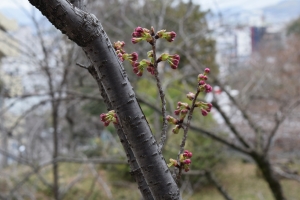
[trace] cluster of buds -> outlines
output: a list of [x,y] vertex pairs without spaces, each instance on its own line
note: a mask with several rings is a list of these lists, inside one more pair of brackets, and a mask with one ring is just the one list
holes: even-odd
[[138,28],[135,28],[133,34],[132,32],[132,37],[133,37],[131,41],[132,41],[133,44],[135,44],[139,42],[144,40],[150,43],[153,41],[151,40],[153,40],[149,30],[145,28],[140,27],[136,27]]
[[174,134],[178,134],[179,130],[183,127],[182,126],[183,121],[190,109],[188,103],[180,102],[177,103],[177,108],[174,112],[175,115],[180,117],[177,119],[169,115],[166,118],[166,120],[170,123],[175,125],[175,126],[172,130],[172,131]]
[[195,103],[195,107],[199,107],[201,109],[201,113],[203,116],[207,116],[207,114],[211,111],[212,105],[211,103],[207,103],[200,101]]
[[103,113],[100,115],[100,119],[104,124],[104,126],[108,126],[110,123],[111,122],[115,123],[113,124],[118,124],[118,119],[116,114],[114,110],[112,110],[107,113]]
[[207,75],[210,71],[209,67],[208,69],[207,67],[204,72],[204,74],[199,74],[198,77],[198,85],[199,85],[198,89],[200,92],[205,91],[207,93],[211,92],[212,91],[212,87],[208,84],[205,82],[208,78],[207,79]]
[[[151,27],[151,30],[137,26],[132,34],[132,43],[135,44],[141,41],[146,41],[153,45],[155,41],[155,39],[164,38],[170,42],[174,40],[176,33],[172,31],[173,32],[166,32],[166,30],[157,31],[156,35],[153,27]],[[144,59],[140,62],[136,62],[137,60],[137,56],[125,54],[121,52],[119,56],[120,60],[124,60],[129,59],[133,68],[134,73],[138,75],[138,76],[142,76],[143,74],[144,68],[153,75],[155,74],[155,62],[153,54],[153,51],[149,51],[147,54],[150,59],[150,61]],[[171,68],[176,69],[178,68],[179,61],[180,59],[179,55],[175,54],[176,55],[171,55],[164,53],[157,59],[156,63],[158,63],[162,61],[166,61],[170,64]],[[118,47],[122,45],[118,44]]]
[[170,42],[174,41],[175,37],[176,37],[176,33],[174,31],[168,32],[165,31],[167,30],[161,30],[154,34],[154,29],[152,26],[151,31],[145,28],[140,27],[136,27],[138,28],[135,28],[133,33],[132,34],[132,40],[131,40],[133,44],[135,44],[141,41],[145,41],[144,40],[150,43],[151,44],[153,44],[153,40],[152,36],[156,37],[154,38],[156,39],[163,38]]
[[160,38],[164,38],[165,39],[169,42],[175,41],[174,40],[176,36],[176,33],[174,31],[168,32],[165,31],[167,30],[161,30],[157,32],[155,36],[156,39]]
[[158,63],[162,61],[167,61],[170,65],[172,69],[177,69],[178,67],[179,62],[180,60],[180,56],[178,54],[170,55],[166,53],[163,53],[158,59],[157,61]]
[[117,54],[117,55],[121,62],[125,61],[123,60],[127,60],[131,63],[132,67],[138,59],[138,54],[135,52],[134,52],[130,54],[126,53],[123,48],[125,46],[125,42],[123,41],[118,41],[114,43],[114,48]]
[[[152,73],[150,74],[154,74],[154,68],[153,64],[149,61],[145,59],[144,59],[139,62],[135,62],[133,66],[133,72],[138,76],[142,76],[143,74],[144,68],[147,68],[148,71]],[[149,70],[150,69],[152,70]]]
[[[211,111],[212,105],[211,103],[207,103],[200,101],[196,102],[195,101],[194,107],[199,107],[201,110],[201,112],[203,116],[207,116],[207,114]],[[195,97],[195,94],[191,92],[190,92],[186,95],[189,100],[193,101]]]
[[[179,118],[177,119],[169,115],[165,118],[170,124],[174,124],[175,126],[172,130],[173,134],[178,134],[179,130],[183,128],[182,124],[184,120],[190,109],[190,107],[188,103],[183,102],[179,102],[178,101],[176,111],[175,109],[174,113]],[[198,92],[202,92],[203,91],[207,92],[207,93],[212,91],[212,87],[208,84],[204,82],[208,79],[206,75],[210,72],[210,68],[206,68],[203,74],[199,74],[198,77]],[[194,107],[199,107],[203,116],[207,116],[210,111],[211,111],[212,105],[211,103],[207,103],[200,101],[196,102],[195,100],[194,105]],[[190,101],[194,101],[196,96],[194,93],[190,92],[186,95]],[[162,55],[159,59],[163,60],[163,56]]]
[[170,164],[169,162],[168,167],[174,166],[175,167],[180,168],[185,170],[185,172],[187,172],[191,169],[189,168],[191,163],[192,152],[191,152],[187,150],[185,150],[183,154],[180,154],[179,161],[179,162],[176,160],[171,158],[170,160],[169,158]]

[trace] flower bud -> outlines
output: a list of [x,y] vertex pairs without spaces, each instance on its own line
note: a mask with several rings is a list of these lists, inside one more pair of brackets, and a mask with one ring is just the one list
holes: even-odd
[[208,112],[206,110],[202,109],[201,108],[201,112],[203,116],[207,116]]
[[181,126],[177,125],[172,129],[172,131],[174,134],[178,134],[180,129],[180,127]]
[[179,111],[178,109],[174,111],[174,113],[175,115],[179,115],[180,113],[180,109]]
[[174,124],[176,125],[178,121],[178,120],[169,115],[168,116],[167,114],[166,119],[169,123]]
[[191,92],[190,92],[187,94],[187,98],[192,101],[193,99],[194,101],[195,95],[195,94]]
[[175,166],[175,167],[178,166],[177,160],[171,158],[170,160],[169,158],[170,164],[169,162],[168,167]]
[[205,88],[206,93],[208,93],[212,91],[212,87],[208,84],[207,85],[206,83]]
[[187,165],[191,164],[191,160],[189,159],[185,159],[184,162],[184,164],[188,164]]
[[207,76],[202,74],[199,74],[198,77],[198,81],[205,80],[207,80]]
[[181,109],[180,116],[180,120],[182,120],[187,116],[185,115],[189,112],[188,111],[187,109],[183,109],[182,111]]
[[147,56],[150,58],[153,58],[153,51],[152,50],[147,52]]
[[204,70],[206,74],[210,73],[210,69],[209,68],[205,68],[205,70]]
[[135,44],[143,40],[142,38],[137,38],[135,37],[131,39],[132,43]]
[[125,42],[123,41],[118,41],[116,42],[115,42],[113,46],[116,51],[119,50],[120,50],[125,46]]

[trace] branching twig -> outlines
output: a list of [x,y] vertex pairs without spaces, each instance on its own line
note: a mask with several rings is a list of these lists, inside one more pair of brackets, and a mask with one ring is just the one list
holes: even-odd
[[219,182],[210,171],[206,170],[205,169],[205,174],[208,180],[210,180],[216,187],[223,197],[227,200],[232,200],[232,199],[222,186]]
[[159,78],[159,73],[157,68],[158,66],[156,55],[156,40],[154,36],[152,36],[153,42],[152,46],[153,56],[154,73],[154,74],[156,81],[158,90],[162,105],[162,122],[163,120],[161,135],[161,139],[159,143],[159,152],[162,149],[166,140],[167,134],[167,130],[168,124],[166,118],[166,103],[164,91],[163,91],[160,79]]
[[234,125],[231,123],[229,119],[220,107],[218,103],[215,101],[212,102],[214,108],[218,110],[218,111],[221,115],[232,132],[243,145],[244,146],[247,148],[250,148],[250,146],[239,133],[236,129]]
[[[181,154],[183,153],[187,137],[188,131],[189,130],[192,117],[195,106],[195,104],[197,100],[197,98],[200,92],[198,85],[197,88],[197,93],[196,91],[195,96],[192,102],[192,105],[189,111],[187,120],[186,125],[184,128],[183,126],[184,132],[182,140],[180,147],[180,150],[177,156],[177,160],[179,164],[180,163],[179,159],[180,155]],[[182,170],[181,166],[177,175],[177,181],[179,182],[181,176]]]

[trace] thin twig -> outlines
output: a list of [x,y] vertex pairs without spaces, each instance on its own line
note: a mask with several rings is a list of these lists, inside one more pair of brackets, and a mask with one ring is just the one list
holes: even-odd
[[250,146],[244,139],[240,134],[235,127],[230,121],[230,120],[226,114],[224,112],[216,101],[213,101],[212,104],[215,109],[218,110],[218,111],[221,115],[232,132],[236,137],[239,141],[240,142],[242,143],[244,147],[248,148],[252,148]]
[[89,68],[84,65],[79,63],[76,63],[76,65],[82,68],[87,69]]
[[227,200],[232,200],[232,199],[222,186],[219,182],[210,171],[206,170],[205,169],[205,174],[208,180],[210,180],[216,187],[223,197]]
[[166,103],[164,91],[163,91],[160,79],[159,78],[159,73],[157,68],[158,64],[156,58],[156,40],[154,36],[152,36],[153,42],[152,46],[153,56],[154,64],[153,62],[154,68],[154,74],[156,81],[158,90],[162,105],[162,115],[163,119],[162,120],[163,122],[161,134],[161,139],[159,143],[159,152],[162,149],[166,140],[167,134],[167,130],[168,124],[166,118]]
[[[180,150],[178,154],[177,159],[178,163],[180,163],[179,159],[181,154],[183,153],[186,141],[189,128],[190,128],[190,124],[192,119],[193,112],[195,107],[195,104],[197,100],[198,94],[199,96],[200,90],[198,86],[197,87],[197,91],[194,98],[192,102],[192,105],[189,111],[187,120],[186,124],[187,125],[183,127],[184,131],[183,137],[182,140],[180,147]],[[177,176],[177,182],[179,183],[180,178],[182,173],[182,169],[180,166],[179,171],[179,172]]]

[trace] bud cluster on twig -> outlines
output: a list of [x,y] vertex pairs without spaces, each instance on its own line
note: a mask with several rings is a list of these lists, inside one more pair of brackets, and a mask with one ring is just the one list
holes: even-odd
[[104,124],[104,126],[108,126],[110,123],[111,122],[115,123],[113,124],[118,124],[118,119],[116,114],[114,110],[109,111],[108,113],[104,113],[100,114],[100,119]]
[[192,152],[191,152],[187,150],[185,150],[184,153],[180,154],[179,161],[179,162],[176,160],[171,158],[170,160],[169,158],[170,163],[168,165],[168,167],[170,167],[172,166],[182,169],[184,169],[186,173],[187,172],[191,169],[189,168],[191,163]]

